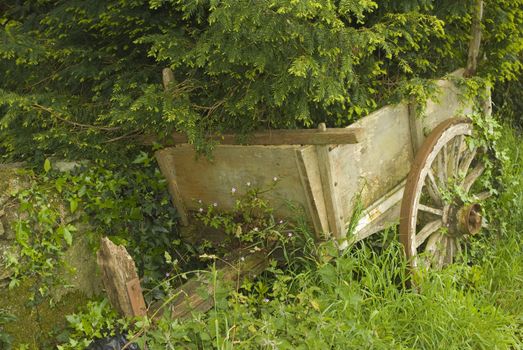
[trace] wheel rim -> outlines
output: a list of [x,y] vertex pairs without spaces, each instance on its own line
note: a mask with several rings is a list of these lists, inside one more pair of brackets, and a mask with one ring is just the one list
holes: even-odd
[[421,262],[420,256],[425,256],[424,262],[432,268],[440,268],[453,262],[455,256],[461,252],[463,241],[470,235],[478,233],[482,226],[481,207],[480,202],[487,197],[489,193],[482,193],[475,196],[471,194],[471,188],[485,169],[479,159],[479,150],[468,147],[466,139],[472,135],[472,125],[470,120],[461,118],[452,118],[438,125],[429,135],[416,156],[407,180],[400,215],[400,239],[411,267],[417,269]]

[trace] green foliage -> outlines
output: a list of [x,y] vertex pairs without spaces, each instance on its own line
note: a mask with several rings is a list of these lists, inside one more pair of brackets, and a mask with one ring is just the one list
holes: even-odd
[[503,119],[504,123],[508,124],[514,128],[520,129],[519,131],[523,130],[523,115],[521,112],[523,109],[523,72],[520,72],[515,80],[507,81],[497,84],[493,92],[493,97],[494,109],[501,118]]
[[[72,235],[76,231],[76,227],[66,220],[61,204],[53,189],[48,186],[38,186],[34,177],[31,186],[27,189],[23,189],[15,195],[18,202],[20,214],[18,220],[13,223],[13,229],[15,233],[17,245],[13,246],[6,253],[6,267],[13,269],[14,275],[10,282],[10,288],[17,286],[21,278],[35,278],[33,301],[38,302],[48,295],[49,289],[58,283],[62,283],[57,274],[58,267],[63,265],[62,261],[65,249],[72,244]],[[47,159],[44,166],[46,173],[41,176],[44,183],[50,180],[47,173],[50,169],[50,163]]]
[[0,310],[0,346],[1,348],[6,350],[10,350],[12,345],[12,338],[9,334],[5,333],[2,327],[2,325],[3,325],[9,322],[16,320],[16,317],[5,310],[1,309]]
[[152,159],[143,152],[130,165],[121,165],[104,163],[83,165],[67,172],[52,170],[52,163],[48,160],[44,161],[43,172],[26,172],[31,182],[29,188],[22,190],[14,196],[19,205],[19,219],[13,223],[17,243],[6,255],[7,267],[13,269],[14,275],[10,284],[12,288],[22,279],[34,277],[34,302],[40,302],[54,285],[61,283],[59,270],[67,267],[63,255],[77,238],[77,234],[87,235],[94,249],[98,246],[99,238],[106,235],[119,244],[123,244],[134,258],[140,274],[144,279],[144,286],[156,285],[171,267],[164,265],[164,253],[175,256],[182,267],[194,264],[192,247],[181,242],[175,227],[176,214],[166,190],[166,183]]
[[[84,4],[71,0],[58,3],[43,1],[3,2],[0,20],[0,70],[4,75],[0,85],[0,143],[3,155],[9,159],[35,157],[42,160],[52,153],[70,157],[107,155],[132,149],[136,136],[144,132],[165,134],[174,129],[185,132],[198,148],[206,147],[205,138],[224,131],[247,132],[262,128],[284,128],[307,127],[325,121],[332,126],[346,125],[391,100],[401,91],[425,95],[416,88],[402,86],[411,79],[430,78],[443,75],[465,65],[469,38],[472,1],[462,2],[439,0],[381,2],[377,1],[316,1],[266,0],[253,2],[232,0],[214,1],[114,1]],[[483,42],[479,73],[494,82],[513,80],[521,69],[520,55],[522,48],[521,1],[495,0],[485,5]],[[174,70],[174,80],[164,93],[161,83],[161,70],[165,66]],[[114,142],[130,139],[134,141],[116,148]]]
[[125,332],[130,326],[128,322],[122,319],[119,319],[117,314],[110,306],[106,298],[100,302],[94,301],[88,302],[84,310],[78,313],[67,316],[68,325],[68,329],[58,337],[67,341],[56,347],[60,350],[67,350],[84,349],[94,340],[106,337],[113,336],[118,332]]
[[176,212],[170,201],[170,197],[166,189],[166,181],[160,173],[153,158],[144,153],[140,153],[131,164],[118,164],[102,162],[85,166],[71,172],[58,174],[54,181],[54,187],[65,197],[71,212],[81,211],[81,221],[89,225],[90,234],[96,247],[100,236],[109,236],[116,244],[123,244],[135,260],[140,273],[145,279],[146,285],[151,280],[162,279],[165,272],[162,267],[165,250],[176,257],[184,264],[188,264],[190,260],[189,254],[191,247],[181,243],[176,228]]

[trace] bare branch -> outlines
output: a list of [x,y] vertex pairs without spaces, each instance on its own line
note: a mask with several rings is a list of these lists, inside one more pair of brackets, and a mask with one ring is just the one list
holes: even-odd
[[36,103],[32,105],[36,109],[38,109],[46,112],[56,119],[61,121],[67,124],[78,127],[98,130],[107,131],[116,131],[121,129],[121,127],[106,127],[80,123],[69,120],[62,117],[60,113],[55,111],[48,107],[43,106],[39,104]]

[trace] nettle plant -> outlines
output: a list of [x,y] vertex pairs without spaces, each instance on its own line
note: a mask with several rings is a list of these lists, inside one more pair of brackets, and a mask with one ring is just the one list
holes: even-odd
[[230,193],[234,197],[235,201],[234,207],[230,210],[224,211],[220,209],[217,202],[211,203],[207,205],[200,200],[197,202],[201,205],[195,217],[200,220],[206,226],[222,230],[227,234],[230,240],[244,247],[248,247],[254,251],[264,248],[269,249],[278,244],[285,244],[295,241],[295,231],[292,224],[286,219],[275,217],[273,208],[265,195],[274,189],[278,184],[278,178],[274,177],[272,183],[268,184],[264,187],[257,187],[250,182],[245,183],[245,192],[241,193],[237,187],[232,187]]

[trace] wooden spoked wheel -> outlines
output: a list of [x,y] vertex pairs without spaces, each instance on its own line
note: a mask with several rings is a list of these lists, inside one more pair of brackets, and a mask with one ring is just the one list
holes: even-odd
[[417,153],[406,183],[400,214],[400,239],[411,267],[415,269],[422,264],[430,268],[440,268],[453,262],[456,255],[460,253],[467,236],[477,234],[481,229],[483,220],[481,214],[481,203],[488,195],[487,191],[475,195],[470,193],[474,184],[484,171],[485,167],[480,160],[478,149],[470,147],[466,139],[471,136],[473,127],[470,120],[462,118],[453,118],[441,123],[429,135]]

